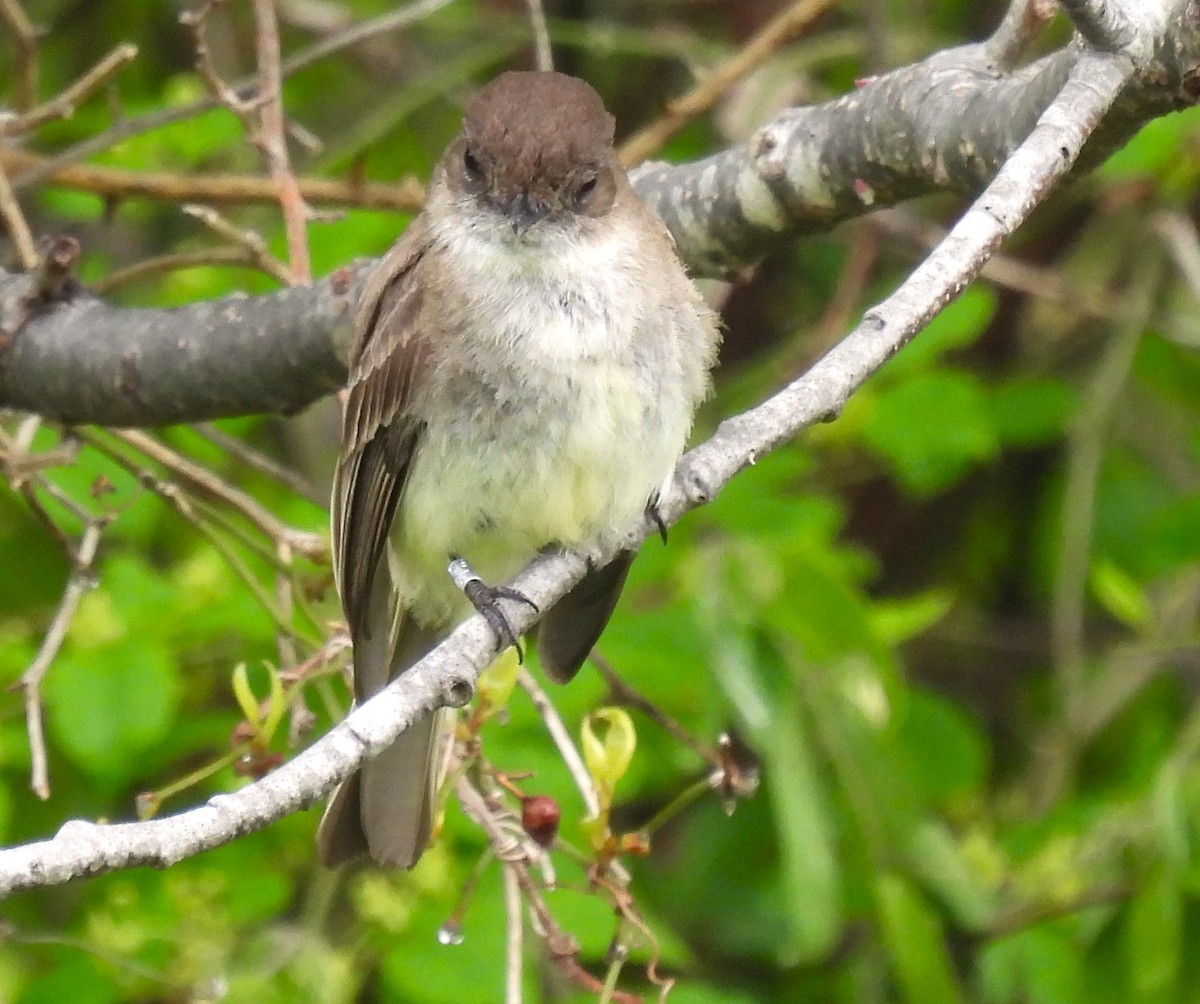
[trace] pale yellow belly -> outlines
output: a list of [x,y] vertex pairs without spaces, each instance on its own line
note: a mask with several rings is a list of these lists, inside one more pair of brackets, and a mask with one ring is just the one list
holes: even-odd
[[485,581],[495,584],[508,580],[547,545],[576,546],[622,531],[642,512],[652,494],[662,487],[683,447],[688,415],[667,415],[631,371],[605,367],[604,378],[572,382],[572,397],[542,401],[536,415],[512,416],[506,424],[495,415],[428,428],[420,443],[392,537],[391,570],[403,606],[426,624],[452,623],[469,612],[469,606],[444,571],[450,555],[462,555]]

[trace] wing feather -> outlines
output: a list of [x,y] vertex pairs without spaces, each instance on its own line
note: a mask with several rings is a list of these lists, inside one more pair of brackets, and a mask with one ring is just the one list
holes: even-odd
[[421,285],[418,279],[419,267],[428,249],[426,231],[419,218],[384,258],[369,279],[356,317],[344,414],[342,452],[334,477],[332,524],[334,567],[342,603],[356,647],[376,626],[368,616],[372,586],[381,563],[421,427],[409,409],[415,381],[427,362],[427,350],[420,331]]

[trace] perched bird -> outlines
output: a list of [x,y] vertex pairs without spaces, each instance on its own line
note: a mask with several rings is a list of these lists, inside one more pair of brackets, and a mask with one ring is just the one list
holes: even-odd
[[[446,572],[449,559],[461,556],[486,583],[505,583],[546,546],[578,547],[624,531],[668,483],[708,384],[719,340],[717,319],[689,279],[662,222],[635,194],[613,148],[614,122],[591,86],[559,73],[511,72],[496,78],[469,101],[462,129],[434,168],[424,208],[370,276],[356,319],[332,512],[335,576],[353,642],[355,698],[364,701],[430,651],[477,605],[496,620],[495,597],[506,591],[484,586],[469,599]],[[319,856],[331,866],[365,853],[384,866],[411,867],[428,843],[446,731],[441,712],[416,724],[335,791],[318,831]],[[565,682],[577,672],[612,614],[632,557],[628,553],[591,573],[545,615],[538,630],[539,659],[551,678]]]

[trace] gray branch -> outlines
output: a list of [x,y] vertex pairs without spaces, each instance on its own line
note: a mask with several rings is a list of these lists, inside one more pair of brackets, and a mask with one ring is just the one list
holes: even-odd
[[[742,469],[810,424],[836,414],[855,390],[975,277],[995,250],[1070,171],[1087,142],[1138,71],[1138,63],[1126,53],[1085,52],[1076,59],[1061,90],[1029,134],[946,238],[893,295],[870,311],[856,329],[802,377],[753,410],[723,422],[712,439],[684,456],[671,490],[660,503],[660,515],[671,524],[685,512],[708,501]],[[214,797],[205,806],[159,821],[101,826],[77,821],[66,824],[53,839],[0,852],[0,895],[136,864],[166,865],[265,825],[320,798],[364,759],[386,746],[420,715],[440,705],[461,705],[469,695],[480,667],[492,657],[492,639],[481,618],[475,616],[427,658],[357,710],[319,742],[269,776],[237,792]],[[545,611],[583,576],[589,563],[612,557],[609,553],[542,556],[513,583]],[[530,628],[536,616],[522,604],[508,612],[517,632]],[[654,528],[643,523],[631,528],[619,547],[636,547]]]
[[[978,192],[1025,139],[1089,50],[1079,42],[1011,73],[989,43],[959,47],[876,79],[834,102],[786,112],[759,130],[749,142],[690,165],[646,165],[635,174],[637,189],[664,217],[695,274],[728,276],[784,243],[863,213],[934,191]],[[308,288],[201,303],[172,310],[124,309],[84,296],[30,310],[28,277],[0,272],[0,407],[37,412],[52,419],[126,426],[163,424],[259,412],[292,413],[335,388],[343,381],[347,327],[365,268],[359,262]],[[1070,11],[1087,37],[1124,52],[1136,68],[1118,103],[1083,151],[1078,164],[1087,167],[1121,144],[1147,120],[1195,102],[1200,69],[1195,7],[1185,0],[1090,3],[1073,0]]]

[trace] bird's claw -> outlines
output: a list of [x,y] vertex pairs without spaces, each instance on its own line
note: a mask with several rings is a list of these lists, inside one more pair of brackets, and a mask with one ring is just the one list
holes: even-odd
[[500,606],[500,600],[508,600],[525,604],[537,612],[539,608],[536,603],[519,591],[507,586],[490,586],[477,576],[463,558],[457,556],[452,558],[449,568],[451,576],[479,614],[484,617],[496,638],[501,651],[511,646],[516,649],[518,661],[523,663],[524,653],[520,640]]
[[659,497],[659,493],[655,492],[648,500],[645,509],[645,515],[656,527],[663,544],[668,544],[668,529],[658,508]]

